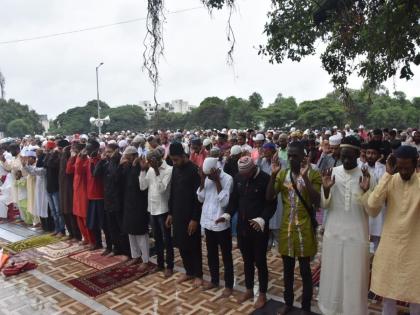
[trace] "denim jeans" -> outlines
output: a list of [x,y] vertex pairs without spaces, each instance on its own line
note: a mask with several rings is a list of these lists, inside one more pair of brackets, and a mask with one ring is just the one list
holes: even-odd
[[54,231],[57,233],[65,233],[64,222],[63,216],[62,215],[60,211],[59,200],[59,192],[57,191],[58,192],[48,193],[48,202],[54,222]]
[[166,263],[167,269],[174,269],[174,252],[171,233],[171,229],[166,227],[165,224],[168,213],[157,215],[151,215],[151,223],[154,237],[155,241],[155,246],[157,254],[157,262],[159,268],[164,268],[164,250],[166,250]]

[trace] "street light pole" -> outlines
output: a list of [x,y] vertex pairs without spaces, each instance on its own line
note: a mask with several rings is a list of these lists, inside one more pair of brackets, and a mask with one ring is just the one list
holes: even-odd
[[[101,62],[96,68],[96,76],[97,94],[97,107],[98,115],[97,119],[100,120],[100,111],[99,94],[99,88],[98,71],[99,67],[100,67],[105,63]],[[99,123],[98,127],[99,135],[101,134],[101,126]]]

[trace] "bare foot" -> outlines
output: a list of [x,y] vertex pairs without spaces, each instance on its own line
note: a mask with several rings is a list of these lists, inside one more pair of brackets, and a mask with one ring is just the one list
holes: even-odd
[[263,308],[267,301],[266,294],[264,293],[260,293],[255,304],[254,303],[254,308],[257,309]]
[[191,276],[185,275],[187,274],[183,274],[177,279],[177,283],[180,283],[188,281],[194,278]]
[[79,245],[84,245],[82,246],[87,245],[88,245],[88,242],[85,240],[81,240],[80,242],[79,240]]
[[210,290],[218,287],[219,286],[211,282],[205,282],[202,289],[204,290],[202,291]]
[[173,270],[171,269],[166,269],[164,273],[164,277],[166,278],[170,278],[173,274]]
[[108,249],[105,249],[101,254],[101,256],[106,256],[112,253],[112,251]]
[[139,266],[139,271],[142,272],[144,272],[149,269],[149,264],[147,263],[141,263],[140,268]]
[[222,297],[225,298],[226,298],[232,295],[233,291],[233,289],[229,288],[225,288],[222,293]]
[[142,260],[139,256],[139,258],[133,258],[130,263],[131,265],[136,264],[142,263]]
[[253,298],[254,296],[254,294],[252,290],[246,290],[246,292],[238,299],[238,303],[243,303],[248,300]]
[[193,286],[196,288],[198,288],[202,286],[203,284],[203,280],[200,278],[195,278]]

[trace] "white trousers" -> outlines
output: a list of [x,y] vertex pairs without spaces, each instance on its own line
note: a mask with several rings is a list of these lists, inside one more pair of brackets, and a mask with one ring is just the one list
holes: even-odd
[[141,257],[143,261],[143,263],[148,263],[149,261],[149,236],[148,234],[140,235],[133,235],[129,234],[129,239],[131,254],[133,259]]
[[[397,313],[396,300],[395,300],[384,298],[383,301],[383,308],[382,315],[397,315]],[[420,304],[411,303],[410,306],[410,315],[420,315]]]

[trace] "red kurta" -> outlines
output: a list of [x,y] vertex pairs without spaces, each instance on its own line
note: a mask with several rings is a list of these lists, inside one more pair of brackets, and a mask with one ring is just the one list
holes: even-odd
[[87,188],[87,172],[89,165],[89,160],[86,158],[82,159],[79,157],[71,157],[67,163],[66,172],[68,174],[74,174],[73,187],[74,194],[73,195],[73,214],[79,217],[86,218],[87,214],[88,203]]
[[96,165],[100,160],[100,158],[99,157],[89,158],[89,163],[87,167],[88,167],[86,171],[87,177],[87,196],[89,200],[100,200],[104,199],[104,188],[103,177],[101,176],[94,177],[93,174],[93,170]]

